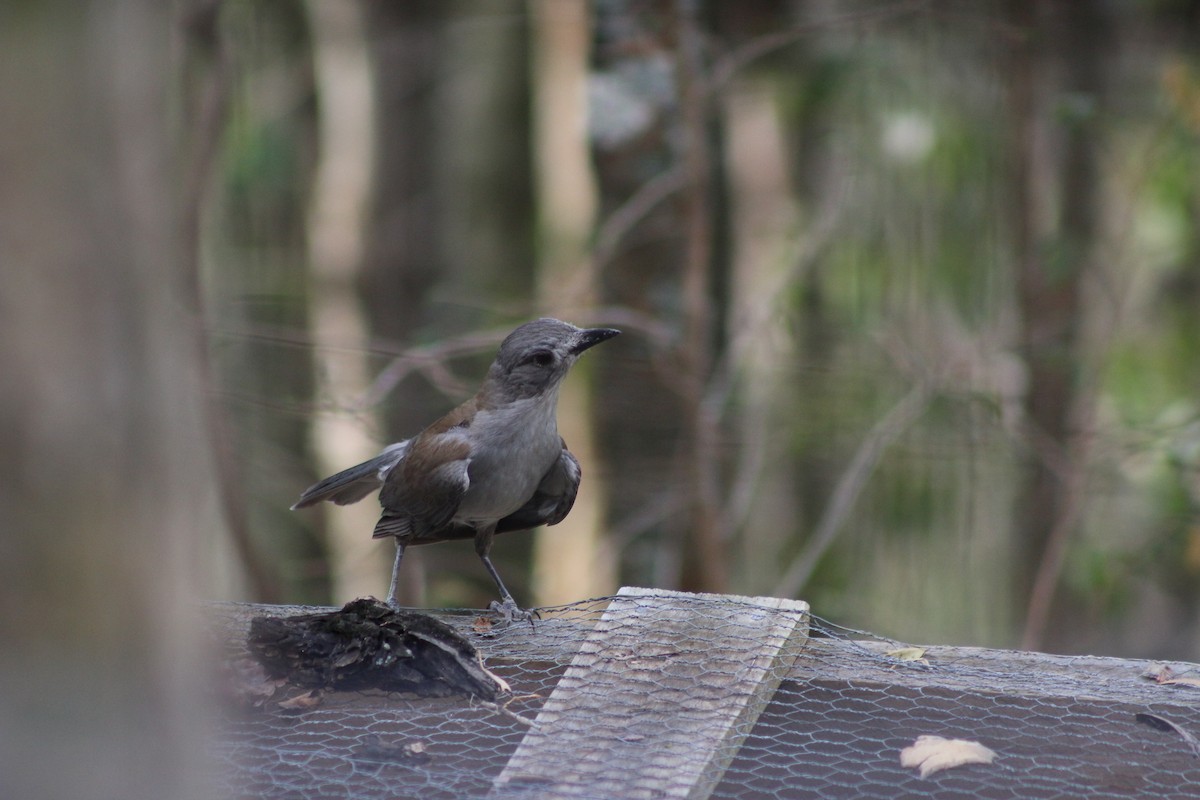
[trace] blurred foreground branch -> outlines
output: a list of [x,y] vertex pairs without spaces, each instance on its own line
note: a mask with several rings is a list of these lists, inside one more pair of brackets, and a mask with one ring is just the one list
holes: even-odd
[[210,796],[204,774],[208,717],[199,690],[205,683],[203,637],[198,635],[197,597],[207,590],[214,542],[223,537],[205,415],[203,370],[191,325],[199,326],[180,238],[170,109],[172,5],[144,0],[140,2],[36,3],[5,11],[0,31],[0,147],[7,165],[0,186],[0,369],[4,376],[0,411],[0,631],[0,794],[25,800],[68,798],[197,798]]

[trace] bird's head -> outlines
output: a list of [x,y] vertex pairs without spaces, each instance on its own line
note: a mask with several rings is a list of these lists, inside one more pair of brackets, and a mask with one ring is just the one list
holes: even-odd
[[582,329],[557,319],[541,318],[518,327],[504,339],[488,374],[488,387],[499,395],[494,401],[506,401],[532,397],[554,392],[569,369],[584,351],[619,334],[616,329],[602,328]]

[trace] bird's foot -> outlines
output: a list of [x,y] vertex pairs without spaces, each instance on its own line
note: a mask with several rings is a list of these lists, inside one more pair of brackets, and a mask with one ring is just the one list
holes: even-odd
[[505,625],[520,621],[528,621],[533,628],[535,619],[541,619],[541,615],[536,609],[530,610],[521,609],[511,597],[507,597],[500,601],[493,601],[489,606],[489,611],[498,616]]

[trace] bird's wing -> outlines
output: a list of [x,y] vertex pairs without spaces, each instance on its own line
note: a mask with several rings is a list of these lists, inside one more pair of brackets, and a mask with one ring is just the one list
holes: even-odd
[[562,521],[570,511],[576,499],[581,478],[581,469],[579,463],[563,442],[560,456],[543,477],[533,496],[519,509],[498,522],[497,533],[509,531],[524,530],[542,525],[554,525]]
[[418,540],[449,525],[469,486],[470,442],[461,430],[456,428],[442,433],[424,433],[416,439],[403,460],[386,476],[380,495],[383,512],[373,534],[374,539],[393,535],[401,539]]
[[357,502],[381,487],[387,475],[404,456],[411,440],[407,440],[387,446],[377,457],[342,471],[324,479],[306,489],[296,503],[292,506],[293,510],[308,507],[325,500],[341,505]]

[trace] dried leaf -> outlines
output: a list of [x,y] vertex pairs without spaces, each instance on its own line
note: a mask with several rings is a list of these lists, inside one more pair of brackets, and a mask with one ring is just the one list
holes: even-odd
[[1141,673],[1143,677],[1149,678],[1160,683],[1173,677],[1173,671],[1169,666],[1160,662],[1156,662],[1151,664]]
[[381,763],[405,763],[414,764],[427,763],[432,757],[427,754],[428,746],[424,741],[419,740],[385,743],[378,735],[372,734],[365,737],[362,745],[354,750],[353,754],[355,758],[365,761]]
[[482,636],[492,634],[494,623],[492,619],[486,616],[481,615],[475,618],[472,626],[474,633]]
[[323,700],[323,693],[318,690],[314,690],[288,699],[278,703],[278,708],[289,711],[302,711],[311,709],[321,704]]
[[1141,674],[1142,677],[1149,678],[1161,685],[1175,685],[1200,688],[1200,677],[1191,676],[1177,677],[1174,671],[1169,665],[1158,662],[1150,664]]
[[225,680],[224,685],[228,696],[238,707],[253,708],[261,706],[275,694],[279,688],[286,684],[286,680],[270,678],[259,663],[249,658],[243,658],[232,662],[228,662],[223,665]]
[[920,778],[926,778],[938,771],[964,765],[977,763],[990,764],[996,755],[993,751],[977,742],[959,739],[948,739],[938,736],[924,735],[918,737],[914,744],[902,750],[900,756],[901,766],[908,768],[919,767]]
[[1200,758],[1200,742],[1195,735],[1173,722],[1158,715],[1147,713],[1137,713],[1134,718],[1139,722],[1164,732],[1174,732],[1186,742],[1191,750],[1194,757]]
[[918,647],[904,647],[887,651],[885,655],[901,661],[918,662],[928,664],[928,660],[924,658],[926,652],[924,648]]

